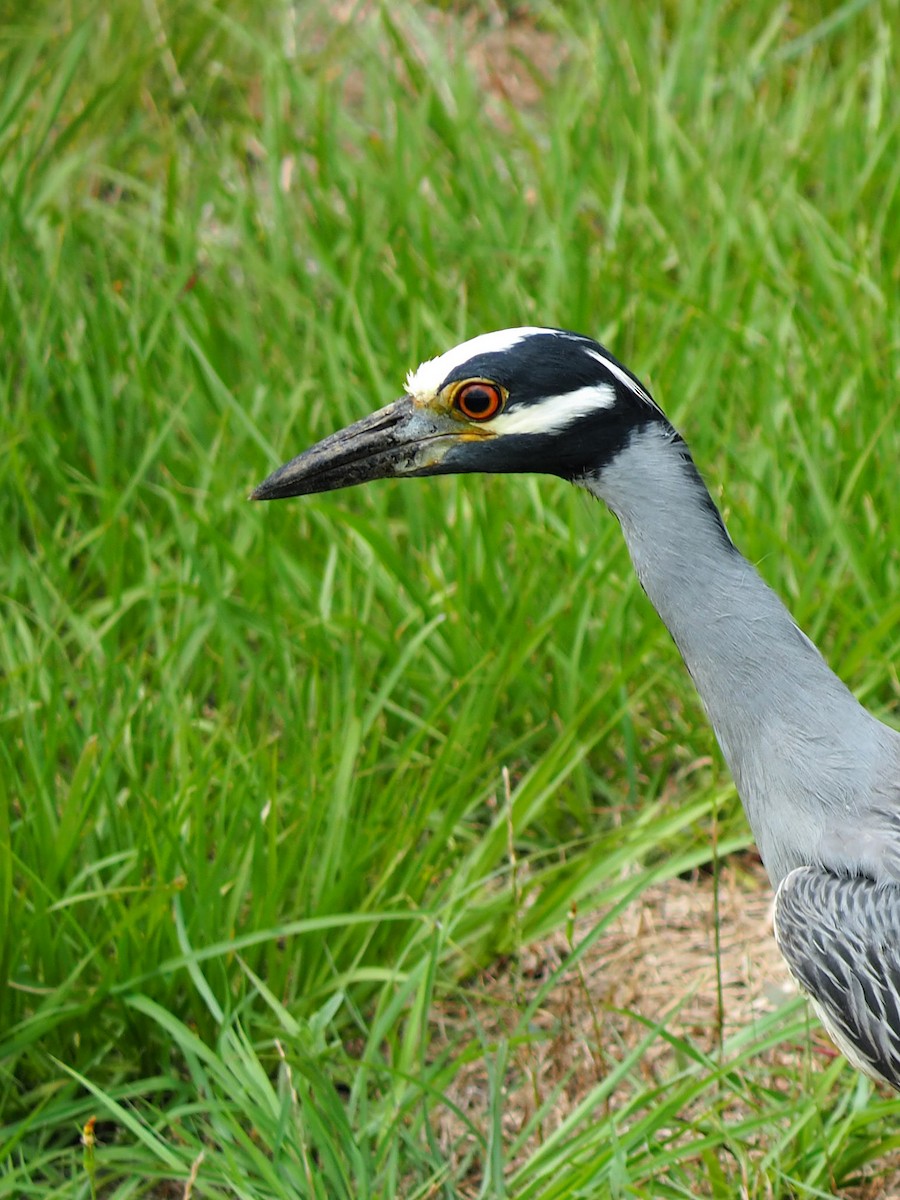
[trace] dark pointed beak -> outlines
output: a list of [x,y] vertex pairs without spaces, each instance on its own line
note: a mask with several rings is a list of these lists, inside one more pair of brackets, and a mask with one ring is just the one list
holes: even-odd
[[450,416],[417,404],[407,395],[395,402],[325,439],[279,468],[254,490],[250,498],[254,500],[269,500],[333,490],[383,478],[426,475],[442,473],[442,459],[460,439],[464,427]]

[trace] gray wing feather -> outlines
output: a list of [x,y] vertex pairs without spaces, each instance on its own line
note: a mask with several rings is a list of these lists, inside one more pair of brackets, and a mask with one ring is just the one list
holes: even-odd
[[790,871],[777,890],[775,905],[775,937],[791,971],[810,998],[829,1033],[851,1062],[869,1075],[900,1090],[900,884],[876,882],[865,876],[840,875],[819,867],[807,866]]

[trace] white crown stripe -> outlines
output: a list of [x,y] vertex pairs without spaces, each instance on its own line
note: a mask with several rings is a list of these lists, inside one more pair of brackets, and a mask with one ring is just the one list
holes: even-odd
[[538,327],[520,327],[482,334],[451,349],[437,357],[426,361],[406,376],[406,393],[418,399],[434,395],[450,372],[469,359],[482,354],[505,352],[529,336],[550,333],[554,331]]
[[560,431],[580,419],[594,412],[614,407],[616,399],[614,388],[608,384],[586,386],[567,393],[541,399],[535,402],[512,408],[483,424],[493,433],[505,435],[510,434],[542,434]]

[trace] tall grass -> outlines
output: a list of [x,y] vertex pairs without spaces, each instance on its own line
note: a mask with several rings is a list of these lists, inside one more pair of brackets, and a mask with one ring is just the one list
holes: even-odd
[[[389,485],[277,506],[248,506],[246,492],[286,455],[395,396],[408,367],[476,331],[531,321],[595,333],[652,385],[720,494],[734,535],[859,696],[882,716],[896,710],[900,653],[900,400],[900,161],[896,1],[744,6],[693,0],[644,5],[564,2],[505,10],[362,5],[333,17],[320,5],[69,4],[14,8],[0,31],[0,475],[0,788],[0,1196],[174,1195],[258,1197],[832,1195],[894,1144],[897,1110],[845,1067],[774,1072],[763,1050],[809,1033],[798,1006],[765,1018],[712,1059],[660,1019],[542,1143],[532,1140],[554,1101],[539,1099],[532,1125],[511,1138],[502,1121],[513,1047],[540,1037],[527,1007],[508,1038],[438,1042],[434,1018],[476,968],[596,907],[599,925],[651,882],[694,869],[749,843],[745,823],[688,679],[632,576],[613,521],[558,481],[483,478]],[[474,1055],[485,1060],[484,1118],[449,1152],[433,1131],[449,1084]],[[641,1055],[662,1038],[676,1049],[672,1077],[647,1083]],[[89,1116],[98,1117],[92,1164],[77,1143]]]

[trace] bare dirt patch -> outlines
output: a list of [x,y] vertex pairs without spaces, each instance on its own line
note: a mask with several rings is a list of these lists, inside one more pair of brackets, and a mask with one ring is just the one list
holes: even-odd
[[[648,1025],[667,1015],[666,1031],[713,1055],[722,1041],[795,998],[797,990],[775,945],[771,923],[772,893],[758,859],[749,855],[725,867],[718,882],[718,947],[713,880],[707,876],[692,880],[673,880],[648,889],[609,924],[578,965],[562,974],[540,1004],[531,1027],[538,1035],[512,1051],[505,1079],[502,1131],[512,1143],[554,1091],[555,1099],[534,1135],[520,1148],[522,1161],[570,1114],[604,1075],[647,1037]],[[466,1003],[446,1008],[439,1017],[439,1036],[458,1045],[476,1023],[483,1041],[494,1042],[511,1035],[521,1014],[572,951],[565,933],[558,932],[474,980]],[[435,1129],[449,1158],[456,1158],[473,1141],[465,1122],[483,1130],[487,1124],[490,1085],[483,1057],[458,1072]],[[812,1019],[809,1039],[781,1042],[761,1056],[775,1078],[785,1070],[791,1077],[832,1060],[838,1052]],[[639,1071],[648,1083],[665,1081],[677,1071],[676,1051],[668,1040],[657,1038],[640,1058]],[[833,1194],[852,1200],[900,1200],[900,1171],[869,1184]],[[577,920],[572,942],[577,946],[597,925],[595,916]],[[479,1194],[480,1172],[473,1171],[460,1197]],[[735,1102],[734,1121],[747,1115]],[[614,1107],[620,1098],[614,1092],[609,1101]]]

